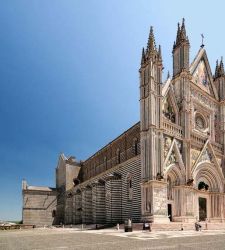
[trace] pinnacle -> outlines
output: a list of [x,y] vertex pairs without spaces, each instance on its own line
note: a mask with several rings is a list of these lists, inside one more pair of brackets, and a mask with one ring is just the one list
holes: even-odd
[[160,44],[157,50],[155,40],[153,28],[154,27],[150,26],[150,30],[148,40],[147,46],[146,50],[145,48],[142,49],[141,66],[144,66],[146,62],[150,60],[151,59],[153,59],[153,61],[156,61],[160,64],[158,65],[162,65],[162,57],[161,46]]
[[217,59],[217,61],[216,61],[215,76],[214,75],[215,79],[221,77],[225,75],[224,66],[223,62],[223,58],[222,56],[219,64]]
[[216,64],[215,73],[215,78],[219,77],[218,76],[218,68],[219,70],[218,64],[218,60],[216,60]]
[[146,59],[145,56],[145,50],[143,46],[142,52],[141,65],[143,65],[144,64]]
[[158,50],[158,55],[159,59],[162,59],[161,46],[162,45],[159,45]]
[[147,47],[148,52],[152,52],[156,50],[155,38],[154,37],[153,27],[151,25],[150,30],[149,37]]
[[224,76],[224,70],[223,57],[221,57],[220,66],[220,72],[221,76]]
[[178,47],[181,43],[186,42],[189,44],[189,40],[186,34],[185,21],[185,20],[183,17],[181,26],[180,28],[180,23],[178,22],[177,34],[176,38],[176,42],[174,44],[173,49],[175,49],[177,45]]
[[180,34],[180,38],[181,40],[185,40],[187,38],[186,35],[185,21],[184,17],[182,20],[182,24]]
[[180,39],[180,34],[181,30],[180,29],[180,25],[178,21],[177,35],[176,39],[176,43],[178,43]]

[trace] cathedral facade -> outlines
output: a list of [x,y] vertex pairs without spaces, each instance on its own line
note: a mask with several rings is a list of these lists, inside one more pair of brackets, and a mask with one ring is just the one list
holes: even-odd
[[173,61],[173,75],[162,82],[163,63],[160,45],[157,49],[152,27],[150,31],[147,47],[143,48],[140,69],[140,121],[86,160],[78,163],[75,158],[61,154],[56,169],[56,188],[28,186],[23,180],[23,223],[40,225],[47,224],[82,224],[110,224],[119,223],[129,218],[134,222],[149,221],[155,223],[184,222],[193,222],[197,220],[213,222],[224,222],[225,214],[224,172],[225,166],[225,77],[223,61],[217,62],[214,76],[212,73],[203,43],[192,63],[189,62],[189,54],[190,44],[186,32],[184,20],[180,26],[178,23],[177,36],[172,49]]

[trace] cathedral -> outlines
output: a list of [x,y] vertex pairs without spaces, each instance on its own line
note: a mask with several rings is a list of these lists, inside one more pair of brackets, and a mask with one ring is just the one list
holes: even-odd
[[203,43],[194,59],[189,63],[189,53],[190,45],[183,18],[182,24],[178,24],[176,39],[172,47],[173,69],[173,75],[162,81],[163,62],[160,45],[157,48],[152,27],[148,38],[147,47],[142,50],[141,62],[139,71],[140,79],[140,121],[84,161],[78,161],[73,157],[66,157],[63,153],[59,157],[56,169],[56,188],[31,186],[23,179],[22,185],[23,201],[23,223],[38,225],[67,224],[111,224],[120,223],[129,218],[134,222],[148,221],[154,223],[188,222],[192,223],[197,220],[220,223],[225,221],[225,194],[224,190],[225,154],[225,77],[223,60],[217,61],[213,75]]

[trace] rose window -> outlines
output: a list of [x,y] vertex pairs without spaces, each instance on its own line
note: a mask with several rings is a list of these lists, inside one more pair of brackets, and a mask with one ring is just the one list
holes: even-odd
[[201,130],[205,129],[206,125],[205,124],[204,118],[203,117],[198,115],[197,117],[196,115],[195,124],[197,129]]

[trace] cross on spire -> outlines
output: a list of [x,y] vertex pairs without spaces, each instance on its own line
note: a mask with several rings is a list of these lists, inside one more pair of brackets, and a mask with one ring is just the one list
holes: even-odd
[[200,47],[203,48],[204,46],[204,36],[205,35],[201,34],[202,39],[202,43]]

